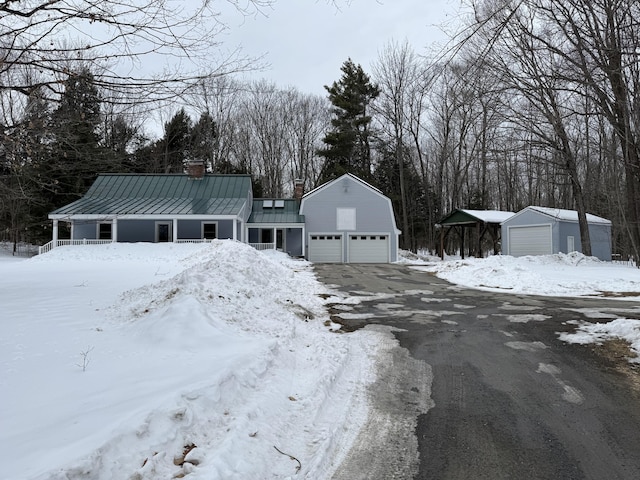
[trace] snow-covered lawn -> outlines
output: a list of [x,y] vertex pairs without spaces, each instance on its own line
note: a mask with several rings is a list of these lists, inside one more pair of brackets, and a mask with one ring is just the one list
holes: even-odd
[[[121,244],[59,248],[30,260],[0,254],[0,478],[13,480],[112,479],[169,479],[187,475],[193,479],[329,479],[342,461],[368,415],[366,388],[375,378],[377,354],[390,345],[389,334],[365,330],[349,334],[336,333],[324,307],[332,293],[315,279],[310,264],[275,252],[262,253],[237,242],[219,241],[205,245],[173,244]],[[640,269],[595,261],[579,255],[543,257],[473,259],[461,261],[405,260],[407,267],[430,271],[452,282],[473,288],[543,295],[594,295],[619,293],[621,300],[640,300]],[[625,338],[640,352],[640,327],[635,319],[607,318],[610,322],[582,324],[572,341],[601,341],[612,336]]]
[[366,386],[374,379],[374,357],[381,333],[363,331],[352,334],[337,334],[324,309],[325,288],[315,279],[308,262],[294,260],[275,252],[261,253],[239,242],[219,241],[209,245],[123,244],[83,247],[62,247],[28,260],[0,256],[0,420],[0,479],[168,479],[188,474],[195,479],[328,478],[341,461],[367,416]]

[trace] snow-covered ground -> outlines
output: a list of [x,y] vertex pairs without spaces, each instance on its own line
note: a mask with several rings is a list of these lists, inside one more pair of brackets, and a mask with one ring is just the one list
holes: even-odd
[[[543,256],[528,256],[516,258],[508,256],[493,256],[483,259],[472,258],[442,261],[436,258],[420,257],[408,254],[403,261],[417,269],[434,274],[454,284],[489,291],[497,291],[518,294],[571,297],[590,297],[615,299],[633,302],[633,306],[637,306],[640,301],[640,270],[629,264],[620,264],[601,261],[594,257],[588,257],[576,252],[569,254],[562,254]],[[639,356],[629,361],[640,362],[640,321],[636,318],[611,318],[606,314],[601,322],[592,323],[588,322],[578,324],[576,332],[563,334],[559,337],[564,341],[583,344],[590,343],[599,343],[611,339],[623,339],[630,343],[632,350]],[[636,316],[640,314],[640,310],[636,308]]]
[[[316,280],[308,263],[274,252],[262,253],[232,240],[203,245],[175,244],[120,244],[60,248],[31,259],[0,255],[0,480],[125,479],[191,478],[196,479],[330,479],[352,444],[368,414],[366,388],[375,379],[377,355],[394,344],[390,334],[366,329],[350,334],[337,333],[323,306],[328,302],[357,300],[339,298]],[[464,260],[405,259],[407,267],[430,271],[454,283],[475,288],[541,295],[619,295],[621,299],[637,302],[640,298],[640,269],[601,262],[576,254],[544,257],[498,257]],[[636,319],[609,318],[607,322],[580,325],[571,342],[599,341],[621,335],[640,352],[640,327]]]
[[0,479],[169,479],[188,474],[193,479],[328,478],[342,460],[367,416],[366,386],[375,379],[374,356],[384,334],[375,332],[337,333],[324,308],[327,289],[316,280],[308,263],[274,252],[261,253],[239,242],[221,241],[206,245],[170,244],[118,244],[83,247],[60,247],[45,255],[26,260],[5,255],[0,257]]

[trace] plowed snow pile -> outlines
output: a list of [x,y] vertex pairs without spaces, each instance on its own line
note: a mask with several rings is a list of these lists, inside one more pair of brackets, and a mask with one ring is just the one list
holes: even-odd
[[0,342],[0,400],[0,479],[168,479],[188,475],[193,479],[329,478],[357,434],[367,415],[366,387],[373,379],[373,362],[379,333],[364,331],[346,335],[333,332],[320,295],[326,291],[315,279],[308,263],[273,252],[262,253],[235,241],[217,241],[208,245],[117,244],[86,247],[62,247],[30,260],[0,263]]

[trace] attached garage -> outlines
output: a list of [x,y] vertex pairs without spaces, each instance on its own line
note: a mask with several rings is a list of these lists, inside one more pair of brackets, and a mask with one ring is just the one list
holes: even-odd
[[310,235],[309,246],[309,261],[320,263],[342,263],[343,259],[342,258],[343,244],[341,235],[319,235]]
[[551,225],[538,225],[536,226],[513,226],[508,228],[508,243],[510,246],[510,255],[514,256],[535,255],[548,255],[553,253],[552,246],[552,232]]
[[355,235],[349,235],[348,261],[351,263],[388,263],[389,259],[389,237],[386,235],[365,235],[357,234]]
[[309,192],[302,197],[299,214],[304,215],[307,234],[305,257],[312,262],[384,263],[395,262],[398,258],[398,239],[400,232],[396,227],[394,213],[390,199],[382,194],[381,191],[353,175],[346,174]]
[[[534,206],[528,206],[501,224],[502,234],[502,253],[510,256],[543,255],[576,252],[583,252],[578,221],[577,211]],[[587,214],[592,255],[602,260],[611,261],[611,221],[591,214]]]

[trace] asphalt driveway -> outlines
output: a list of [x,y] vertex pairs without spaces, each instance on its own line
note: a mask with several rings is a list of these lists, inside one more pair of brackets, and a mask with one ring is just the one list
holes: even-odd
[[490,293],[457,287],[428,274],[400,265],[324,265],[314,266],[319,279],[349,297],[359,297],[360,303],[340,302],[332,306],[333,318],[347,331],[365,328],[386,330],[398,341],[386,350],[380,365],[380,374],[370,393],[373,415],[334,479],[594,479],[640,479],[640,373],[625,362],[625,345],[585,346],[568,344],[558,339],[558,332],[574,330],[574,321],[615,316],[640,319],[640,307],[634,303],[587,299],[539,297]]

